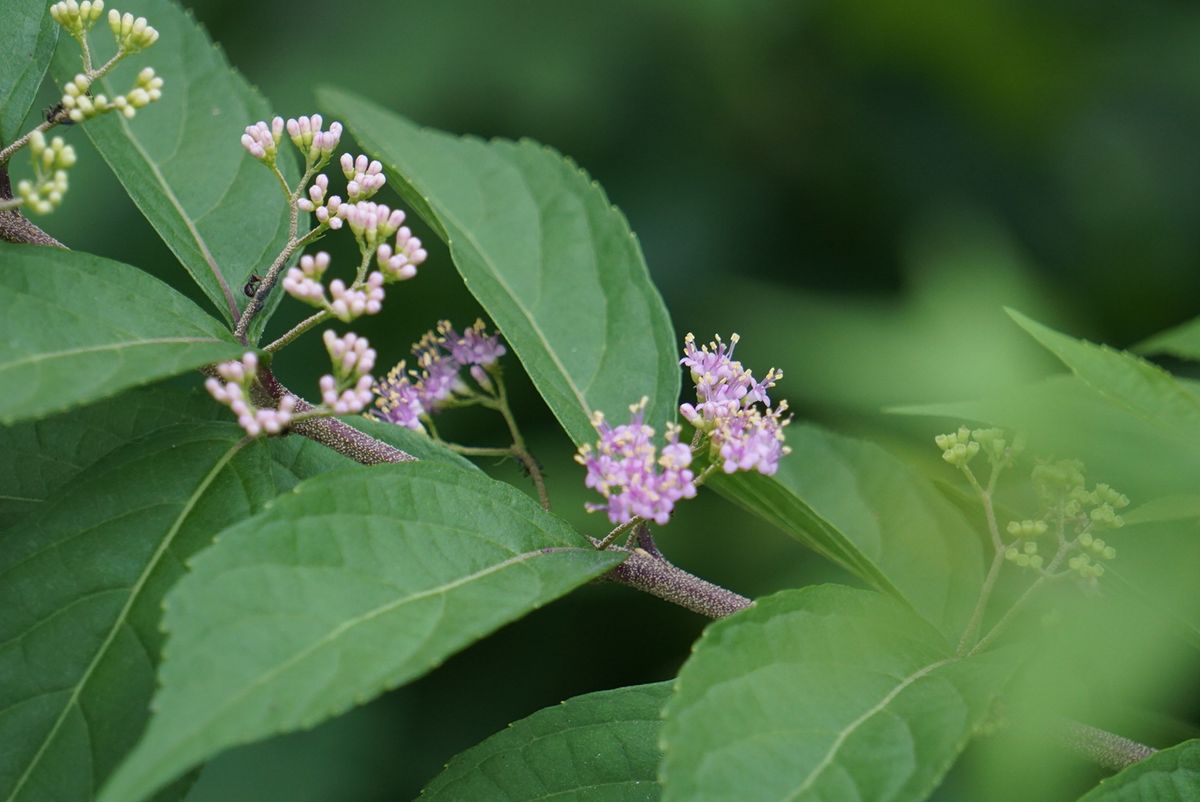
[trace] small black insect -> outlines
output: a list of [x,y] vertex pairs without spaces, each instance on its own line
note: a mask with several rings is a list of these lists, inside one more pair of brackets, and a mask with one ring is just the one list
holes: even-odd
[[243,293],[248,297],[254,298],[263,280],[263,277],[255,273],[252,273],[249,279],[245,284],[243,288]]

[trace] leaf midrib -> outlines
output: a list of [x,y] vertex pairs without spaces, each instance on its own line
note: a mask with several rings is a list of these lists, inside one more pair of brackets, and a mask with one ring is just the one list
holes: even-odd
[[[472,247],[489,269],[490,273],[524,317],[530,328],[534,330],[545,351],[566,382],[586,416],[590,416],[592,411],[581,391],[554,349],[550,347],[549,341],[531,312],[514,292],[495,263],[484,250],[476,238],[457,216],[447,211],[439,204],[434,208],[461,232],[463,237]],[[505,160],[521,179],[527,194],[529,194],[529,186],[519,168]],[[447,232],[450,246],[453,252],[453,237]],[[545,272],[545,261],[541,259],[542,272]],[[538,231],[541,231],[540,219]]]
[[60,359],[78,355],[146,346],[170,344],[214,344],[229,345],[234,343],[213,337],[165,337],[121,342],[54,351],[37,353],[21,359],[0,363],[0,371],[53,359]]
[[[595,553],[594,550],[575,547],[553,547],[520,553],[480,570],[383,604],[343,621],[306,647],[300,650],[243,686],[239,691],[211,710],[205,721],[211,722],[217,720],[228,708],[241,702],[246,696],[317,651],[334,642],[347,632],[378,617],[394,611],[412,602],[444,594],[454,589],[535,557],[558,553]],[[193,730],[189,735],[176,742],[175,749],[179,748],[204,734],[204,730]]]
[[235,297],[219,267],[205,240],[169,184],[158,165],[151,157],[138,138],[134,136],[132,130],[123,115],[117,115],[118,122],[126,138],[151,171],[165,196],[182,221],[215,279],[227,305],[232,320],[236,321],[240,315]]
[[925,666],[904,678],[878,702],[853,720],[837,734],[826,753],[800,785],[780,802],[793,802],[812,786],[823,772],[833,763],[838,751],[855,731],[869,720],[884,710],[897,696],[914,683],[941,667],[958,661],[958,657],[949,657]]
[[8,802],[15,800],[57,734],[71,709],[78,703],[79,696],[112,643],[120,629],[125,623],[133,606],[145,584],[202,495],[244,444],[243,440],[230,447],[203,478],[186,502],[130,591],[126,603],[119,612],[112,626],[63,706],[62,710],[8,797]]

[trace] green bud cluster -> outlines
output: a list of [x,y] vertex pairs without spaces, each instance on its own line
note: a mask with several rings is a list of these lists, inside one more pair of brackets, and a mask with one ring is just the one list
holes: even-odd
[[138,110],[160,99],[162,95],[163,80],[152,67],[145,67],[139,72],[134,85],[128,93],[116,96],[110,100],[105,94],[99,94],[94,96],[87,94],[92,82],[85,75],[80,74],[64,85],[64,93],[61,100],[63,107],[73,122],[81,122],[111,111],[118,111],[126,118],[133,118]]
[[975,456],[979,453],[981,447],[979,443],[974,441],[971,436],[971,430],[964,426],[952,433],[939,435],[934,438],[936,446],[942,450],[944,460],[957,467],[963,467]]
[[1080,554],[1072,557],[1068,562],[1069,569],[1075,572],[1083,579],[1097,579],[1105,574],[1105,569],[1103,565],[1092,562],[1091,557],[1087,554]]
[[1031,477],[1037,493],[1044,501],[1056,503],[1083,489],[1085,485],[1084,468],[1082,462],[1075,460],[1061,460],[1052,462],[1040,462],[1034,467]]
[[1078,544],[1085,552],[1089,552],[1098,559],[1110,560],[1115,559],[1117,552],[1115,548],[1109,545],[1101,538],[1094,537],[1090,532],[1085,532],[1078,538]]
[[943,451],[943,459],[957,467],[963,467],[981,451],[993,465],[1001,466],[1010,464],[1023,447],[1021,440],[1010,441],[1003,430],[996,428],[978,429],[972,430],[964,426],[953,432],[934,437],[936,446]]
[[1009,561],[1014,563],[1020,567],[1027,567],[1038,571],[1044,566],[1044,558],[1038,552],[1038,544],[1032,541],[1026,541],[1020,546],[1015,544],[1008,546],[1005,552],[1005,558]]
[[67,170],[75,164],[76,156],[73,148],[65,143],[61,137],[55,137],[48,142],[41,130],[35,130],[30,137],[29,147],[35,175],[34,180],[21,180],[17,186],[17,194],[24,208],[37,214],[48,214],[59,206],[68,188]]
[[1043,520],[1028,519],[1020,521],[1010,521],[1006,528],[1009,535],[1019,539],[1030,539],[1039,537],[1048,531],[1048,524]]

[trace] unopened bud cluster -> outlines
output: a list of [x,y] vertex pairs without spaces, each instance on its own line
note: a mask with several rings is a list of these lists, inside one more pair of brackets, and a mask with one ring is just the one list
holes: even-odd
[[[332,365],[332,372],[320,377],[321,404],[302,413],[306,417],[360,413],[372,401],[374,380],[370,373],[374,366],[375,352],[366,339],[351,333],[339,338],[333,331],[325,331],[324,340]],[[210,377],[205,384],[207,390],[217,401],[230,407],[244,431],[251,437],[280,434],[301,417],[296,411],[297,398],[285,394],[274,408],[258,407],[254,402],[253,388],[257,380],[259,365],[256,353],[247,352],[241,359],[218,364],[215,369],[219,377]]]
[[[416,430],[422,429],[422,418],[436,414],[457,399],[469,399],[480,395],[493,397],[497,391],[493,379],[499,376],[499,359],[507,352],[498,334],[488,334],[483,320],[477,320],[475,324],[459,333],[448,321],[440,321],[436,330],[428,331],[411,349],[417,369],[408,370],[406,362],[400,362],[375,389],[377,397],[372,417]],[[472,387],[463,376],[464,367],[476,386]]]
[[78,39],[82,38],[101,16],[104,8],[104,0],[84,0],[80,2],[73,0],[62,0],[51,5],[49,9],[52,19],[74,38]]
[[336,414],[350,414],[362,412],[372,400],[374,380],[370,374],[374,367],[376,356],[367,339],[350,332],[340,338],[330,329],[322,336],[333,367],[333,373],[323,376],[319,381],[323,406]]
[[347,286],[340,278],[330,281],[328,297],[322,279],[331,262],[328,252],[319,252],[314,255],[306,255],[301,258],[298,266],[289,269],[283,280],[283,286],[286,292],[294,298],[312,306],[324,309],[343,322],[349,322],[363,315],[373,315],[381,311],[384,294],[383,286],[387,278],[378,271],[370,273],[364,280]]
[[252,438],[264,434],[279,434],[292,422],[296,400],[293,396],[285,395],[275,409],[257,408],[251,399],[251,387],[257,379],[258,359],[254,352],[246,352],[241,359],[218,364],[215,368],[220,378],[212,377],[206,380],[205,387],[215,400],[230,407],[243,430]]
[[34,180],[20,180],[17,185],[17,196],[26,209],[37,214],[48,214],[60,205],[69,185],[67,170],[75,164],[76,158],[74,149],[57,136],[48,142],[41,131],[35,130],[30,137],[29,144],[30,154],[34,169]]
[[964,426],[953,432],[939,435],[934,438],[936,446],[942,451],[943,460],[962,469],[978,454],[983,453],[991,464],[995,466],[1011,465],[1023,449],[1023,443],[1019,440],[1009,440],[1002,430],[997,428],[973,429]]
[[277,116],[269,123],[260,121],[246,127],[241,138],[242,145],[252,157],[270,166],[275,165],[279,145],[285,130],[294,145],[305,159],[306,171],[316,171],[328,162],[340,141],[343,128],[340,122],[333,122],[327,131],[323,129],[324,121],[320,114],[286,119]]
[[149,25],[145,17],[135,17],[130,13],[122,14],[114,9],[109,12],[108,21],[120,51],[127,54],[136,53],[153,45],[159,39],[159,32],[153,27]]
[[163,79],[149,66],[139,72],[134,85],[126,94],[116,96],[110,100],[105,94],[92,95],[88,93],[92,82],[87,76],[80,74],[65,84],[61,103],[72,121],[80,122],[111,111],[117,111],[127,118],[133,118],[138,110],[160,99],[162,95]]
[[[1074,572],[1082,579],[1094,581],[1104,574],[1103,562],[1115,559],[1117,550],[1096,533],[1118,528],[1125,524],[1118,511],[1129,505],[1129,498],[1108,485],[1100,483],[1088,488],[1083,464],[1077,460],[1067,460],[1039,461],[1031,471],[1031,481],[1042,507],[1040,517],[1009,521],[1003,529],[1009,539],[1003,550],[1004,557],[1010,562],[1052,578]],[[937,436],[935,441],[945,460],[972,475],[966,464],[979,453],[984,453],[995,468],[1011,465],[1022,446],[1008,439],[1002,430],[961,428],[954,432]],[[1043,556],[1043,548],[1048,540],[1051,544],[1047,554]],[[991,493],[984,490],[976,483],[979,493]],[[989,489],[995,485],[994,475]]]

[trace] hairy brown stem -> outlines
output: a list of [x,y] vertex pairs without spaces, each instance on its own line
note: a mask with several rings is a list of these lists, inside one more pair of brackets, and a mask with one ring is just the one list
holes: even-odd
[[687,572],[666,560],[655,548],[653,552],[640,545],[628,550],[622,547],[610,547],[610,551],[629,554],[626,560],[602,576],[601,579],[629,586],[711,618],[722,618],[751,606],[752,600]]
[[[322,444],[339,453],[365,465],[416,461],[417,457],[376,439],[335,418],[323,417],[298,421],[291,428],[292,432]],[[300,414],[314,409],[313,405],[289,390],[279,382],[269,370],[264,369],[259,371],[259,378],[265,391],[265,398],[255,398],[256,403],[274,406],[285,394],[296,398],[295,411]]]

